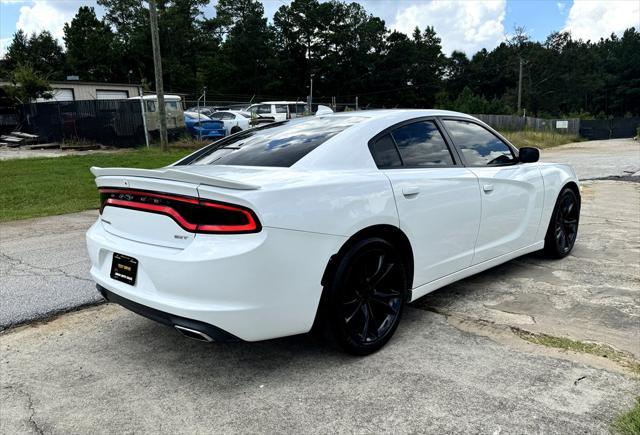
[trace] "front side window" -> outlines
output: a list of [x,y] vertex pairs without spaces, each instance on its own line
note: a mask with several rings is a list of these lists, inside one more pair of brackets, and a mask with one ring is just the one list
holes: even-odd
[[183,164],[199,164],[254,166],[289,167],[320,145],[342,131],[360,122],[366,118],[355,116],[349,117],[317,118],[303,118],[269,124],[261,128],[247,130],[216,142],[195,153],[193,158],[186,158]]
[[467,164],[471,166],[486,166],[511,164],[516,162],[515,157],[510,147],[495,135],[483,127],[472,122],[457,120],[442,120],[453,141],[460,150]]
[[178,102],[174,101],[168,101],[170,102],[166,102],[165,105],[166,109],[176,111],[178,108]]
[[438,166],[446,166],[454,164],[453,159],[442,135],[433,121],[420,121],[400,127],[392,131],[391,135],[396,144],[404,166],[411,167]]
[[146,101],[146,110],[149,112],[155,112],[156,110],[156,106],[155,101]]

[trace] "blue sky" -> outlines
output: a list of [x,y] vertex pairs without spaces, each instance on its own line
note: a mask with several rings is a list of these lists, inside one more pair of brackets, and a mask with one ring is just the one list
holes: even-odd
[[[470,55],[482,48],[493,49],[517,26],[524,26],[533,39],[542,41],[554,30],[569,30],[575,38],[596,40],[614,33],[619,34],[627,27],[640,28],[640,0],[360,0],[361,4],[371,13],[384,19],[388,27],[408,33],[417,25],[422,28],[428,25],[434,26],[442,41],[443,49],[447,54],[454,50],[461,50]],[[0,53],[4,50],[17,28],[29,33],[46,29],[62,40],[62,26],[73,17],[78,8],[83,5],[95,6],[98,14],[102,15],[102,9],[96,6],[95,0],[0,0]],[[262,0],[269,19],[282,4],[288,4],[291,0]],[[213,15],[215,0],[205,10],[206,15]]]

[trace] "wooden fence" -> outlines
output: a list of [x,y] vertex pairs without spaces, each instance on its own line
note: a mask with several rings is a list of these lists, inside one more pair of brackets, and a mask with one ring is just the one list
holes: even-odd
[[559,133],[575,134],[579,134],[580,128],[580,119],[546,119],[530,117],[523,117],[507,115],[476,114],[478,115],[472,115],[498,130],[517,131],[528,129],[536,131],[555,131]]

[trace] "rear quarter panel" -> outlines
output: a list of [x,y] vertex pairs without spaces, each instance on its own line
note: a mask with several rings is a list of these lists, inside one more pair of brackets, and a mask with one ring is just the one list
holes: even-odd
[[[398,216],[392,189],[388,179],[383,174],[371,171],[311,171],[293,178],[283,173],[281,182],[276,181],[258,190],[243,191],[223,189],[201,185],[198,189],[201,197],[244,205],[254,210],[258,216],[263,226],[293,230],[314,232],[349,237],[358,231],[371,225],[384,224],[398,226]],[[277,178],[278,173],[271,176]]]

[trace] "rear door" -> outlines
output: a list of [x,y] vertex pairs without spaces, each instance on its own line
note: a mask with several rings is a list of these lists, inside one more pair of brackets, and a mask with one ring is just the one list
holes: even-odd
[[468,168],[479,178],[482,201],[482,218],[473,263],[477,264],[519,250],[535,243],[536,234],[540,222],[544,197],[543,179],[537,164],[518,164],[514,149],[506,143],[496,134],[477,122],[466,119],[443,119],[442,124]]
[[377,165],[391,181],[397,206],[401,228],[408,236],[414,249],[414,288],[470,266],[473,258],[474,246],[480,223],[480,195],[477,177],[468,169],[459,164],[459,159],[446,142],[437,121],[431,118],[421,118],[399,124],[379,134],[370,141],[370,148]]

